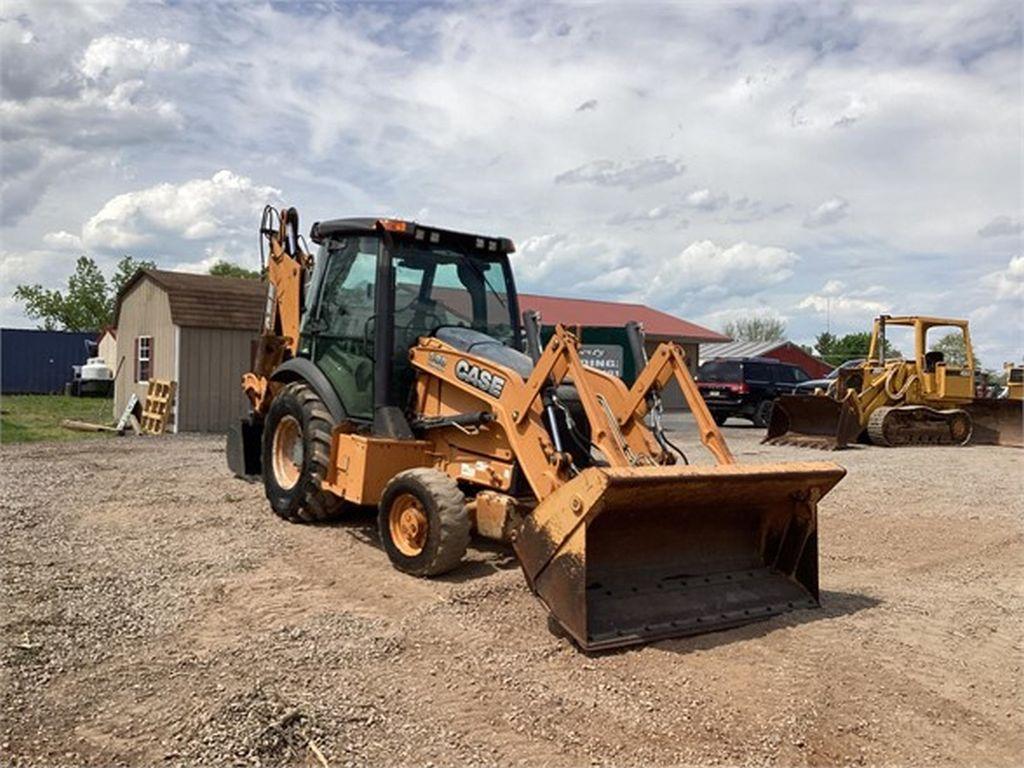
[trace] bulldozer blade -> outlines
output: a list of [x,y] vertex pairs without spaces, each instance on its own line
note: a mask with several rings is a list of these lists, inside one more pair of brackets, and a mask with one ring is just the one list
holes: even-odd
[[846,474],[842,467],[828,462],[700,467],[588,468],[552,494],[527,515],[513,542],[528,583],[557,621],[584,650],[597,650],[728,628],[788,611],[818,606],[817,502]]
[[971,415],[973,430],[971,440],[972,444],[1024,447],[1024,401],[1007,399],[990,399],[986,400],[976,400],[962,407]]
[[775,399],[766,435],[762,442],[775,445],[788,445],[833,450],[841,449],[856,441],[862,430],[855,411],[850,405],[824,395],[785,395]]

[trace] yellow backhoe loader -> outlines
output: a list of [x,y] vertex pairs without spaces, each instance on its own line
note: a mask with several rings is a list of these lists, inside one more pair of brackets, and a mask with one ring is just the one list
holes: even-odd
[[[895,317],[882,314],[874,322],[868,357],[862,365],[842,369],[827,390],[811,395],[786,395],[775,400],[764,443],[838,449],[860,439],[881,446],[992,444],[1021,446],[1024,417],[1020,402],[975,397],[975,365],[967,320],[916,316]],[[929,331],[936,328],[957,329],[962,335],[967,358],[964,366],[947,363],[941,351],[926,351]],[[914,357],[886,359],[886,329],[894,325],[914,329]]]
[[[647,360],[638,333],[630,335],[631,350],[645,366],[629,389],[617,378],[582,364],[576,337],[560,325],[541,350],[536,325],[521,327],[507,239],[460,233],[393,219],[341,219],[313,224],[310,238],[321,247],[314,259],[303,246],[294,209],[277,212],[268,207],[260,231],[269,248],[267,311],[253,370],[242,378],[253,412],[228,437],[228,463],[238,475],[261,475],[273,512],[290,521],[321,520],[346,504],[377,505],[381,544],[395,567],[414,576],[435,576],[459,565],[472,533],[511,542],[530,587],[582,649],[598,649],[729,627],[818,603],[817,503],[846,472],[833,462],[737,465],[690,376],[681,347],[663,343]],[[691,466],[662,430],[659,391],[672,380],[678,382],[695,416],[701,441],[714,458],[714,466]]]

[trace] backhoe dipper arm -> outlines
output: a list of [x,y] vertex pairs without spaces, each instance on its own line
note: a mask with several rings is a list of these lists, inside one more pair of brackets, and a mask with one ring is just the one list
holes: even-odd
[[661,390],[674,376],[697,423],[701,442],[712,454],[720,465],[734,464],[735,460],[707,407],[703,398],[687,367],[684,352],[677,344],[664,342],[657,347],[649,362],[637,377],[629,392],[626,408],[618,418],[623,426],[636,415],[646,411],[646,397],[651,390]]
[[281,336],[290,353],[294,356],[298,348],[302,306],[302,287],[306,269],[312,265],[312,259],[301,246],[298,236],[298,213],[294,207],[279,211],[277,228],[270,226],[273,215],[265,212],[261,235],[269,243],[270,256],[267,266],[267,279],[270,285],[268,300],[268,309],[263,330],[264,334]]
[[269,258],[264,267],[268,290],[264,319],[252,372],[242,375],[242,385],[256,412],[263,413],[269,405],[269,376],[286,357],[294,357],[298,349],[303,298],[302,294],[306,271],[312,266],[312,257],[302,248],[298,233],[298,214],[295,208],[277,210],[268,205],[264,210],[260,227],[261,251],[264,243],[269,247]]

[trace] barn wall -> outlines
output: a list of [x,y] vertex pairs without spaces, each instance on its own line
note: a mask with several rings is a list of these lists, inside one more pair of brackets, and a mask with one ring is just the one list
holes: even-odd
[[251,350],[255,334],[250,331],[196,328],[182,328],[180,332],[181,350],[178,399],[181,418],[179,430],[199,432],[226,432],[231,425],[248,414],[248,402],[241,390],[241,376],[251,369]]
[[152,378],[175,381],[175,327],[172,321],[169,301],[165,291],[147,277],[136,283],[122,298],[117,323],[117,358],[112,367],[117,373],[115,381],[114,415],[120,415],[133,392],[138,395],[140,402],[144,403],[148,384],[135,381],[135,339],[140,336],[151,336],[153,340]]
[[796,365],[803,369],[812,379],[822,378],[832,371],[832,367],[821,361],[792,344],[787,344],[767,353],[765,356]]

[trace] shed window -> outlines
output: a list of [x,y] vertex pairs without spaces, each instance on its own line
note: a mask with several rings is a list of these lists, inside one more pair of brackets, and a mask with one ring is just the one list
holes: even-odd
[[151,374],[153,339],[149,336],[140,336],[136,338],[136,352],[135,381],[139,383],[144,383],[148,382]]

